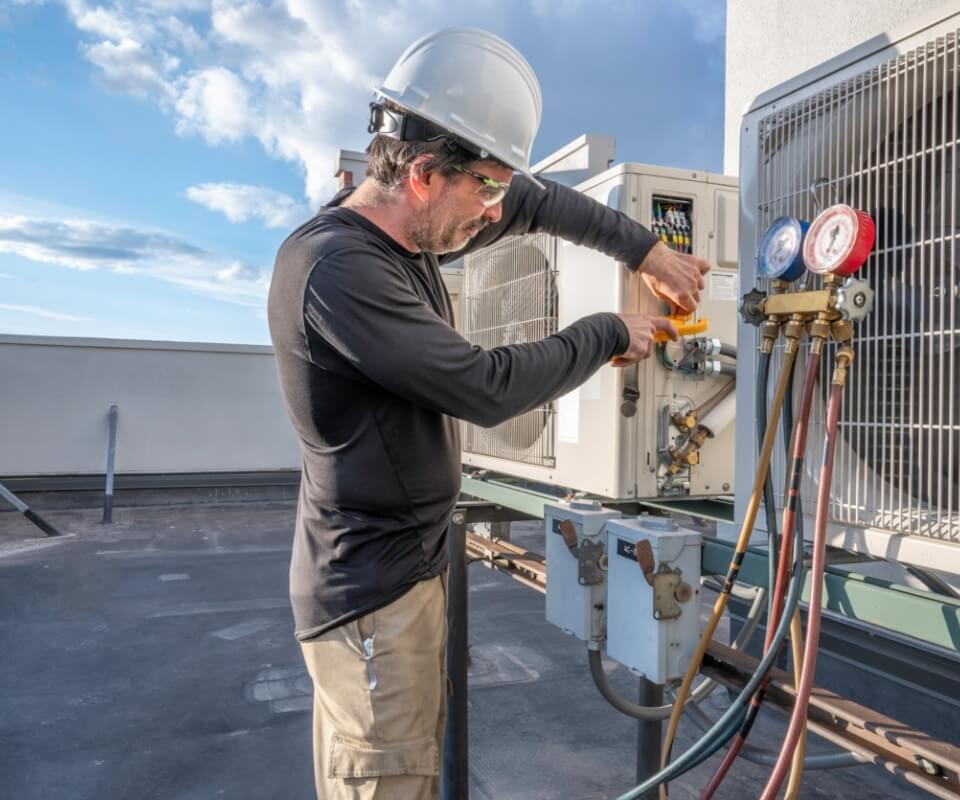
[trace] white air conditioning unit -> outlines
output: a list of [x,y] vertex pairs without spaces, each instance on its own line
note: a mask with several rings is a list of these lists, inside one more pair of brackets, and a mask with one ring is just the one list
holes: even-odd
[[[756,280],[756,251],[759,238],[775,218],[789,214],[810,221],[817,212],[812,184],[825,177],[827,184],[817,192],[819,204],[843,202],[870,212],[877,224],[877,243],[861,273],[876,292],[872,313],[856,327],[854,363],[847,379],[833,482],[830,544],[872,555],[960,574],[960,214],[957,197],[960,180],[958,102],[958,34],[960,14],[919,18],[910,29],[891,33],[881,44],[871,41],[759,97],[742,123],[740,247],[741,291],[764,285]],[[742,520],[756,463],[755,400],[750,378],[756,374],[758,337],[756,328],[742,323],[739,333],[736,514]],[[828,348],[820,376],[802,494],[810,534],[823,429],[824,408],[834,347]],[[775,453],[774,485],[782,501],[783,446]],[[774,360],[770,391],[778,367]]]
[[[671,420],[675,413],[685,414],[715,395],[733,379],[724,374],[706,376],[666,369],[655,357],[636,367],[621,369],[605,366],[580,388],[558,400],[491,429],[463,424],[464,463],[470,468],[488,470],[615,499],[633,499],[672,495],[721,495],[733,492],[733,425],[702,445],[700,461],[671,474],[665,468],[671,447],[683,446],[684,435]],[[541,233],[505,240],[466,259],[462,289],[462,333],[473,342],[486,348],[538,340],[582,317],[598,311],[638,311],[661,315],[669,311],[648,291],[640,276],[600,253]],[[580,184],[575,188],[659,232],[669,245],[705,257],[714,265],[699,313],[710,323],[704,336],[735,344],[738,290],[736,257],[737,189],[734,178],[635,164],[621,164]],[[671,343],[663,362],[683,361],[690,348]],[[696,362],[686,359],[684,370]]]

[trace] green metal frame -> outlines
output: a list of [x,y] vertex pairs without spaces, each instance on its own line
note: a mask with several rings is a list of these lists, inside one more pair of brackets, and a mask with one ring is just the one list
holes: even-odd
[[[960,600],[933,594],[828,566],[822,608],[838,615],[909,637],[920,643],[934,646],[955,654],[960,653]],[[486,479],[463,475],[462,493],[539,518],[544,517],[544,506],[559,501],[558,496],[514,484],[507,478]],[[733,521],[732,504],[716,501],[659,500],[637,504],[662,510],[679,511],[698,517],[726,522]],[[733,542],[708,538],[703,541],[702,574],[726,574],[735,549]],[[752,549],[747,552],[740,570],[739,581],[751,585],[766,586],[768,573],[766,552]],[[810,581],[808,574],[803,591],[804,601],[809,597]]]

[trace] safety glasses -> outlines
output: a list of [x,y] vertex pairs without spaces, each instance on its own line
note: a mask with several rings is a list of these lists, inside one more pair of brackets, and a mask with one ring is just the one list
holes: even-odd
[[482,184],[477,189],[482,204],[485,208],[489,208],[501,202],[509,188],[510,184],[498,181],[483,174],[460,165],[454,165],[453,169],[474,178]]

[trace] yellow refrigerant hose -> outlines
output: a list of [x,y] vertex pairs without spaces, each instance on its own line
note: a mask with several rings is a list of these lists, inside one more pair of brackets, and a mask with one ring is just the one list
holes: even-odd
[[[779,420],[798,347],[798,340],[792,336],[786,339],[785,356],[778,379],[766,431],[761,448],[756,476],[735,550],[723,587],[715,603],[712,613],[677,693],[663,744],[661,758],[661,769],[667,766],[679,724],[680,717],[694,679],[698,673],[704,656],[726,607],[730,592],[735,584],[753,530],[760,504],[767,472],[776,440]],[[668,800],[667,783],[662,783],[659,789],[660,800]]]
[[[786,791],[784,800],[797,800],[803,776],[804,761],[806,751],[807,731],[806,720],[804,720],[801,732],[794,752]],[[794,686],[799,688],[803,659],[804,645],[802,628],[799,607],[794,612],[791,620],[790,635],[791,654],[793,665]]]

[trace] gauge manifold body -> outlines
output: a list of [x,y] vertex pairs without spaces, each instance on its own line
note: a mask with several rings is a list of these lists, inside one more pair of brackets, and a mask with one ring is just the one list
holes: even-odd
[[834,274],[847,277],[860,268],[867,259],[875,241],[875,224],[869,214],[844,204],[837,204],[824,209],[814,220],[807,234],[803,248],[803,257],[808,269],[817,274]]
[[788,281],[794,281],[802,275],[805,269],[802,250],[804,238],[809,227],[809,223],[792,216],[783,216],[775,219],[762,238],[757,253],[759,276],[769,280],[778,279]]

